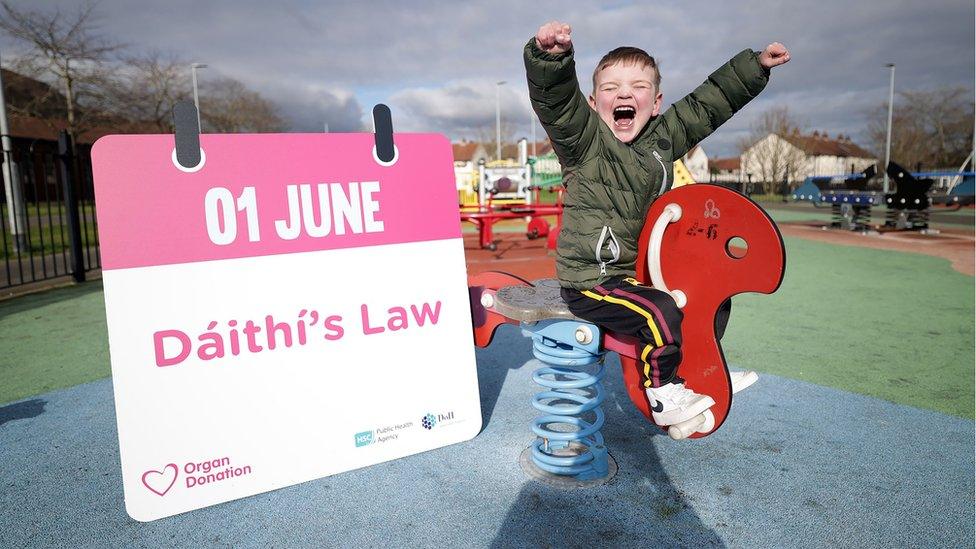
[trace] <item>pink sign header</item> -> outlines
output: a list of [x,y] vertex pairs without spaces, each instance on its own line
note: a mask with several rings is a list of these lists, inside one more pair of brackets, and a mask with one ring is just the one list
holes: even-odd
[[200,136],[203,164],[191,172],[176,165],[173,135],[108,136],[98,140],[91,151],[103,269],[116,269],[457,238],[461,236],[451,145],[446,138],[435,134],[395,134],[394,139],[398,154],[392,165],[384,166],[373,155],[373,134],[224,134]]

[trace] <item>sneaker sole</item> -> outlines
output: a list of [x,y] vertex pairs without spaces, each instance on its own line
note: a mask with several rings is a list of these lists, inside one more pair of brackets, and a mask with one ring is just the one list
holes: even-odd
[[[652,417],[658,425],[668,426],[683,422],[693,418],[713,406],[716,402],[709,396],[703,394],[701,399],[691,406],[683,410],[674,410],[667,412],[660,413],[652,412]],[[675,413],[679,411],[681,415]]]
[[695,433],[709,433],[714,429],[715,423],[713,414],[709,409],[704,412],[688,420],[672,426],[668,427],[668,435],[674,440],[683,440]]

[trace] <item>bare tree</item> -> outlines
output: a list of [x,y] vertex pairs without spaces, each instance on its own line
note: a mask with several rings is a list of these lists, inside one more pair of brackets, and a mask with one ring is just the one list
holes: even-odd
[[123,63],[108,87],[112,112],[127,120],[135,122],[150,123],[161,133],[173,132],[172,110],[177,102],[192,97],[187,75],[188,63],[170,54],[153,51],[148,54],[124,57]]
[[[965,88],[955,87],[921,91],[899,91],[894,107],[892,121],[891,160],[912,169],[919,165],[941,168],[958,167],[973,149],[973,121],[974,113],[971,92]],[[870,111],[868,131],[872,145],[877,151],[884,151],[887,131],[887,102]]]
[[208,80],[207,84],[201,89],[200,106],[202,122],[205,131],[224,133],[249,132],[274,132],[283,131],[285,124],[278,114],[274,105],[258,93],[248,89],[242,82],[226,77],[215,80]]
[[[19,72],[45,80],[58,86],[63,97],[68,133],[75,139],[101,114],[97,108],[84,109],[84,106],[96,106],[101,100],[102,84],[107,76],[101,64],[120,46],[104,39],[95,33],[94,15],[95,3],[86,3],[72,15],[64,15],[58,8],[51,12],[15,8],[6,1],[2,2],[3,16],[0,20],[0,29],[29,48],[25,54],[19,57],[15,66]],[[56,90],[52,87],[48,93],[21,107],[19,114],[52,120],[43,107],[49,105]]]
[[802,178],[805,159],[805,155],[802,150],[789,141],[795,137],[799,137],[802,132],[802,124],[789,110],[786,105],[765,111],[751,127],[750,135],[737,143],[742,157],[741,172],[750,174],[763,184],[764,193],[773,193],[777,184],[784,180],[796,181]]
[[[488,155],[493,160],[500,160],[495,158],[497,150],[497,130],[494,123],[478,127],[476,134],[476,140],[483,144]],[[511,122],[503,118],[500,125],[501,143],[502,149],[508,144],[515,143],[515,125]]]
[[[159,132],[172,132],[172,109],[176,102],[190,97],[186,61],[159,52],[123,57],[120,63],[108,63],[110,55],[123,47],[96,34],[95,3],[88,1],[73,14],[66,15],[59,10],[45,11],[15,7],[3,0],[0,29],[29,48],[17,58],[16,71],[47,83],[50,87],[34,86],[36,93],[24,94],[24,100],[10,106],[13,113],[42,119],[53,128],[63,127],[66,119],[68,132],[75,138],[97,124],[111,125],[117,128],[138,131],[150,124]],[[282,131],[285,125],[272,103],[231,77],[208,81],[201,90],[201,118],[206,131],[229,132],[265,132]],[[138,123],[139,128],[126,128],[125,122]]]

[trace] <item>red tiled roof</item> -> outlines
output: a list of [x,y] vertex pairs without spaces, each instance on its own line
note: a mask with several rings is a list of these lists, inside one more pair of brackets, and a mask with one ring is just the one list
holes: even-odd
[[[542,141],[536,142],[536,155],[541,156],[547,154],[553,150],[551,143],[548,139]],[[531,141],[528,145],[528,150],[530,155],[534,154]]]
[[781,137],[807,154],[815,156],[830,156],[864,158],[876,158],[873,154],[863,149],[848,138],[836,139],[828,138],[825,134],[821,135],[818,131],[810,135],[792,134],[782,135]]
[[[518,148],[517,144],[503,144],[501,150],[501,157],[504,159],[509,159],[518,160]],[[492,149],[492,153],[495,151]]]
[[[502,158],[518,160],[518,143],[515,144],[507,144],[502,146]],[[536,155],[539,156],[546,154],[552,150],[551,143],[547,140],[536,142]],[[533,155],[532,142],[527,142],[527,152],[529,156]]]
[[471,161],[479,146],[479,143],[473,142],[465,142],[463,143],[453,143],[452,146],[454,160],[462,162]]
[[741,161],[740,157],[732,157],[728,158],[717,158],[709,161],[709,167],[711,170],[724,171],[733,171],[741,169]]
[[[463,162],[472,160],[473,157],[479,146],[483,146],[485,151],[490,157],[494,157],[495,149],[493,144],[486,144],[475,142],[452,143],[454,160]],[[518,159],[518,145],[509,143],[502,146],[502,158],[509,159]],[[547,139],[536,143],[536,155],[541,156],[547,154],[552,151],[552,146],[549,140]],[[533,155],[532,143],[527,144],[529,156]]]

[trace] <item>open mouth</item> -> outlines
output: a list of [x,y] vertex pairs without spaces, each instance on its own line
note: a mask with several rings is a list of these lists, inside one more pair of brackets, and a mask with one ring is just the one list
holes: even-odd
[[633,125],[636,114],[636,109],[632,106],[618,106],[613,110],[614,125],[616,128],[623,129],[628,129]]

